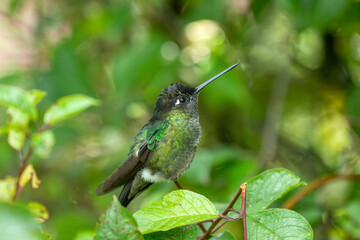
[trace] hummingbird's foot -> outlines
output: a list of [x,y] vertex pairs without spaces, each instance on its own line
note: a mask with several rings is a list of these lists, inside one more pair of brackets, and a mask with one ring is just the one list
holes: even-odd
[[179,189],[181,189],[182,191],[183,188],[179,183],[177,180],[175,180],[173,181],[178,188]]

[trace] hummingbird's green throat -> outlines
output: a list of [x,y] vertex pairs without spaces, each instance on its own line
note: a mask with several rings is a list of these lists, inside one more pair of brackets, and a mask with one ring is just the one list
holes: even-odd
[[198,111],[198,94],[203,88],[216,79],[238,65],[239,64],[235,64],[194,88],[179,84],[172,84],[161,92],[157,99],[154,112],[151,118],[142,128],[133,140],[128,154],[128,158],[101,184],[97,188],[96,194],[101,195],[112,191],[119,187],[124,185],[118,199],[122,205],[126,206],[137,196],[155,182],[170,180],[175,182],[183,172],[188,169],[194,157],[201,134]]

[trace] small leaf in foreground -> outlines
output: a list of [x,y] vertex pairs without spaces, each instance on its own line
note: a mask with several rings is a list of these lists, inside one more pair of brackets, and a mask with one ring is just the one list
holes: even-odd
[[99,104],[99,102],[93,98],[83,95],[79,94],[75,94],[60,98],[57,102],[49,107],[45,113],[44,120],[45,124],[53,125],[61,121],[65,120],[78,114],[84,111],[91,106],[95,106]]
[[27,92],[20,88],[12,86],[4,85],[0,85],[0,104],[1,104],[7,107],[14,107],[20,110],[24,113],[29,116],[33,119],[37,119],[37,113],[36,109],[35,104],[32,103],[28,96]]
[[141,209],[134,214],[134,217],[138,223],[139,229],[143,234],[159,231],[166,231],[170,229],[191,224],[202,221],[218,217],[218,212],[212,202],[205,197],[199,194],[186,190],[178,190],[168,193],[170,194],[165,195],[163,199],[155,202]]
[[[246,210],[247,214],[255,212],[260,211],[268,207],[276,200],[280,198],[284,195],[289,191],[305,183],[300,183],[300,178],[290,171],[286,169],[272,169],[259,174],[261,175],[256,176],[251,179],[246,183],[247,189],[247,193]],[[240,197],[233,207],[236,209],[241,209],[241,199]]]
[[9,145],[14,149],[19,151],[24,146],[25,142],[26,133],[18,128],[13,128],[13,127],[9,129],[9,132],[7,140]]
[[36,202],[31,202],[26,205],[26,206],[29,210],[35,217],[35,221],[36,220],[40,223],[42,223],[49,219],[49,213],[45,206],[40,203]]
[[52,240],[53,239],[51,234],[45,233],[42,232],[41,235],[41,240]]
[[162,232],[164,231],[155,232],[144,235],[144,239],[147,240],[189,240],[196,239],[197,235],[197,226],[193,225],[187,225],[189,226],[185,226],[172,229],[168,231]]
[[313,240],[313,232],[310,224],[306,221],[304,217],[293,211],[286,209],[281,209],[275,208],[273,209],[269,209],[253,213],[247,215],[247,225],[248,235],[250,239],[262,239],[285,240]]
[[22,189],[31,179],[31,182],[32,188],[37,189],[41,183],[41,182],[38,178],[36,174],[36,172],[32,164],[29,164],[25,169],[22,175],[21,176],[19,183],[19,185]]
[[38,103],[45,97],[47,93],[46,92],[35,89],[28,91],[27,93],[29,97],[29,98],[33,104],[37,104]]
[[46,130],[46,131],[39,133],[34,133],[31,139],[32,145],[33,145],[35,154],[41,158],[47,158],[51,152],[53,147],[55,143],[55,137],[53,131],[49,130]]
[[16,179],[11,176],[7,176],[4,180],[0,180],[0,202],[12,202],[12,200],[16,192]]
[[9,126],[8,142],[10,146],[16,150],[20,150],[23,146],[25,142],[26,133],[30,119],[30,117],[26,114],[17,108],[11,106],[7,109],[7,113],[11,116],[11,119],[8,128]]
[[114,195],[113,200],[111,205],[107,210],[105,214],[100,218],[100,222],[97,227],[97,232],[94,240],[112,239],[121,240],[137,240],[144,239],[137,228],[137,224],[135,220],[131,215],[128,210],[121,206],[116,197]]

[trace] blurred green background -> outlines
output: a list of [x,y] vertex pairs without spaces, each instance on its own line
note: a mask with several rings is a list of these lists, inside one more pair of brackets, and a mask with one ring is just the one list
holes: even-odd
[[[56,144],[50,157],[44,161],[34,155],[30,160],[43,184],[36,191],[27,186],[18,201],[38,201],[48,208],[51,217],[44,224],[44,231],[53,235],[53,239],[91,239],[98,218],[110,204],[111,196],[95,197],[95,189],[126,157],[132,138],[150,117],[158,94],[172,82],[181,82],[193,87],[238,61],[241,65],[206,88],[200,96],[199,109],[203,135],[192,166],[179,180],[184,187],[202,194],[215,202],[226,203],[232,198],[240,184],[263,170],[275,167],[284,167],[293,171],[308,183],[326,174],[360,174],[359,151],[360,115],[360,0],[241,0],[147,1],[85,0],[69,1],[1,0],[0,8],[0,83],[18,86],[28,90],[36,88],[48,92],[39,107],[43,113],[48,106],[62,96],[75,93],[81,93],[100,99],[101,105],[55,127]],[[325,185],[309,195],[295,206],[295,210],[306,217],[313,227],[316,239],[360,239],[360,182],[337,180]],[[16,177],[20,161],[17,153],[9,147],[4,134],[0,138],[0,178],[11,175]],[[130,210],[134,211],[158,199],[175,188],[173,183],[155,184],[130,205]],[[0,108],[0,125],[5,125],[9,119],[4,108]],[[240,228],[240,222],[226,226],[233,232]]]

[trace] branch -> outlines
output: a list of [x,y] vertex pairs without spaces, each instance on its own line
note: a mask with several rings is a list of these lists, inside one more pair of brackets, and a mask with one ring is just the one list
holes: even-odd
[[[20,194],[22,190],[22,188],[20,185],[20,180],[28,161],[30,158],[33,152],[33,148],[30,144],[30,146],[27,153],[25,157],[24,157],[23,153],[23,149],[21,150],[20,151],[20,157],[21,163],[18,174],[16,184],[16,192],[13,198],[13,201],[16,201]],[[36,131],[40,134],[42,133],[51,127],[49,124],[45,124],[44,126],[40,127],[38,127],[38,131]],[[31,138],[31,134],[27,136],[27,137]]]
[[279,129],[278,124],[280,121],[283,114],[283,110],[286,96],[288,91],[289,81],[288,77],[284,76],[274,81],[271,92],[264,125],[261,141],[261,147],[259,153],[259,158],[263,164],[268,162],[274,159],[278,145],[278,141]]
[[33,151],[33,147],[31,146],[30,146],[27,153],[25,157],[23,157],[23,151],[20,151],[20,156],[21,164],[19,170],[18,177],[17,175],[16,188],[16,192],[13,198],[13,201],[16,201],[20,194],[22,190],[22,188],[20,185],[20,181],[21,177],[29,159],[31,156]]
[[360,181],[360,175],[356,174],[332,174],[316,179],[313,181],[303,189],[286,201],[282,206],[282,208],[292,209],[300,200],[313,191],[322,186],[333,180],[340,179],[349,179],[353,180]]
[[[243,220],[243,223],[244,240],[247,240],[246,218],[246,184],[242,184],[239,189],[235,196],[228,206],[223,212],[221,215],[220,213],[217,219],[213,220],[211,225],[208,229],[199,239],[200,240],[204,240],[209,235],[215,232],[229,220],[238,220],[241,216]],[[239,212],[233,209],[233,207],[238,198],[239,198],[241,193],[242,193],[242,202],[241,211]],[[234,211],[240,214],[237,217],[233,218],[225,216],[231,211]],[[223,218],[224,219],[226,220],[216,228],[215,228]]]

